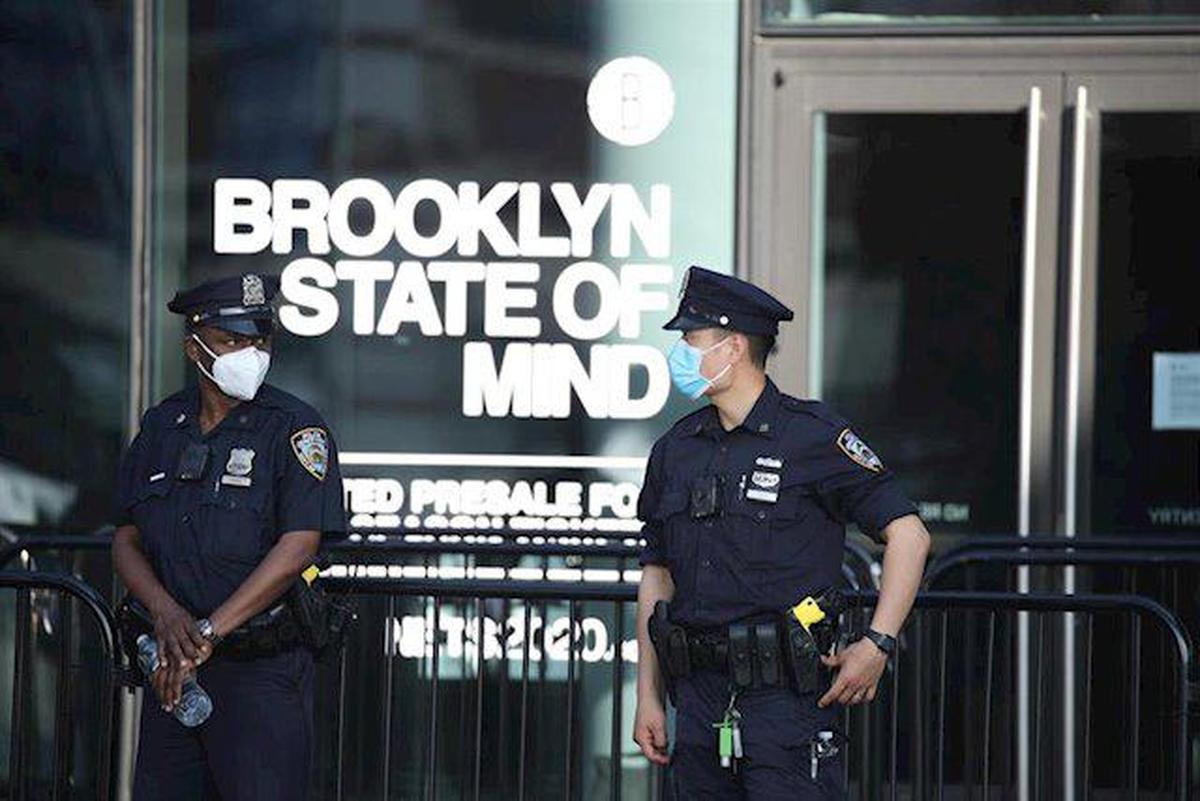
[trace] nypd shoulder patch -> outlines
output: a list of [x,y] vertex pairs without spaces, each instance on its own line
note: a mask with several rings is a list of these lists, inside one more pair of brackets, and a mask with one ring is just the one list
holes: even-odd
[[291,443],[294,454],[301,465],[319,481],[323,480],[327,472],[328,466],[328,443],[325,429],[318,427],[309,427],[298,430],[291,435]]
[[883,468],[883,464],[876,454],[856,435],[847,427],[841,431],[837,439],[837,445],[846,456],[864,468],[873,472],[880,472]]

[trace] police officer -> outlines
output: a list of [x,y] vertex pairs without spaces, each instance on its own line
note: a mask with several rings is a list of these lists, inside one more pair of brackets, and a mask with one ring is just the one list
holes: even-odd
[[[846,422],[822,402],[801,400],[781,393],[764,371],[780,322],[793,318],[790,309],[748,282],[692,266],[687,276],[678,312],[664,328],[684,332],[667,359],[675,386],[694,400],[706,396],[709,404],[678,421],[652,448],[638,506],[645,541],[639,599],[638,701],[634,737],[649,761],[670,767],[670,780],[678,799],[832,799],[844,797],[839,706],[871,701],[901,626],[911,607],[929,548],[929,535],[886,467]],[[839,583],[846,522],[886,544],[880,599],[865,637],[826,658],[827,691],[800,692],[774,661],[775,628],[784,609]],[[674,747],[668,752],[662,678],[647,624],[659,600],[669,602],[667,618],[690,656],[671,660],[687,667],[671,680],[677,714]],[[744,643],[762,663],[743,675],[757,680],[739,689],[730,660],[739,650],[733,633],[753,627],[758,639]],[[738,759],[722,759],[719,729],[736,726]]]
[[[341,483],[333,439],[319,414],[299,399],[263,382],[270,360],[277,278],[249,274],[211,281],[176,295],[167,308],[185,317],[184,353],[198,373],[198,384],[175,394],[147,411],[120,468],[113,556],[118,576],[151,614],[162,667],[153,674],[152,687],[158,702],[143,702],[133,796],[135,801],[200,799],[293,801],[306,797],[313,730],[313,656],[301,643],[280,641],[277,652],[234,659],[220,642],[274,609],[305,568],[311,565],[322,541],[345,531]],[[183,680],[193,671],[213,702],[212,714],[199,728],[186,728],[170,714],[180,699]]]

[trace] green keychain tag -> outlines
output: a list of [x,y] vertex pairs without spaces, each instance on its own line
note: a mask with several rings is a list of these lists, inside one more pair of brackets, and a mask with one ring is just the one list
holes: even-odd
[[735,751],[735,738],[735,734],[736,718],[741,718],[735,707],[736,691],[731,697],[722,722],[712,724],[718,731],[718,752],[720,765],[724,768],[732,768]]
[[719,755],[723,761],[733,756],[733,739],[732,726],[728,723],[724,723],[719,726],[718,734],[719,740]]

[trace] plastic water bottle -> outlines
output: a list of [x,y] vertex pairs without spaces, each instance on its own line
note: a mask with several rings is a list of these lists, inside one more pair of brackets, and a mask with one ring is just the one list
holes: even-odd
[[[174,716],[183,726],[196,727],[205,722],[212,712],[212,702],[210,697],[198,683],[193,672],[184,680],[181,696],[173,711]],[[159,666],[157,643],[150,635],[143,634],[137,640],[138,662],[146,676],[150,677]]]

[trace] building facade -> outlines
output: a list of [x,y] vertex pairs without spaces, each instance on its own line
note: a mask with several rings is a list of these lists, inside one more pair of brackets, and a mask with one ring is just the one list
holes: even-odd
[[[1187,0],[1069,2],[724,0],[428,2],[167,3],[142,0],[71,7],[22,2],[4,11],[5,180],[0,191],[0,300],[6,312],[0,351],[10,372],[0,417],[0,524],[85,532],[105,525],[115,463],[142,410],[194,378],[182,358],[180,324],[164,307],[176,287],[250,270],[284,277],[273,381],[321,409],[340,441],[350,521],[364,541],[431,529],[459,537],[637,539],[634,505],[649,444],[690,405],[670,391],[661,329],[689,263],[755,279],[796,309],[772,371],[785,390],[829,401],[860,428],[897,473],[940,541],[976,534],[1169,536],[1200,531],[1200,24],[1200,10]],[[419,697],[433,670],[450,688],[475,676],[487,650],[478,644],[431,663],[423,637],[426,608],[386,604],[365,617],[383,635],[355,654],[361,691],[341,749],[347,791],[405,793],[426,780],[408,767],[429,755],[372,701],[381,681],[392,698]],[[611,662],[627,662],[625,704],[632,704],[632,624],[581,611],[596,632],[580,695],[589,723],[577,748],[596,765],[620,758],[627,798],[650,792],[646,769],[625,737],[622,755],[610,750]],[[547,652],[543,730],[551,732],[565,663]],[[505,676],[490,672],[498,700],[480,726],[492,735],[506,727]],[[510,787],[504,736],[496,735],[487,786]],[[448,730],[439,763],[449,793],[464,779]],[[447,645],[479,621],[466,607],[441,620]],[[596,766],[579,792],[603,794],[609,772]],[[519,560],[509,567],[574,570],[580,563]],[[631,565],[596,560],[584,566],[621,573]],[[568,610],[546,608],[540,624],[553,626]],[[544,739],[548,765],[561,745]]]

